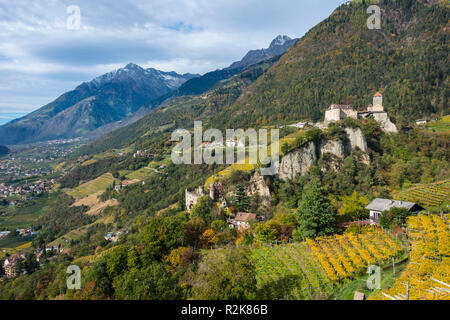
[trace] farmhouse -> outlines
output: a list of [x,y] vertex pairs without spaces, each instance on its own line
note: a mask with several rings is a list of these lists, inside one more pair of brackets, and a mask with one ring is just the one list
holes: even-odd
[[229,219],[228,222],[231,228],[232,227],[238,229],[249,229],[251,226],[251,222],[255,221],[257,216],[257,215],[253,213],[249,213],[239,212],[234,219]]
[[407,209],[410,214],[417,214],[424,209],[420,206],[418,204],[404,201],[400,201],[388,199],[376,198],[364,208],[370,211],[370,216],[371,224],[378,224],[380,216],[383,211],[389,210],[392,208],[403,208]]

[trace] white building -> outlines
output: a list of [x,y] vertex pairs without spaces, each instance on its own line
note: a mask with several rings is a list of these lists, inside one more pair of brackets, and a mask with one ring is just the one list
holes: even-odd
[[405,208],[411,214],[416,214],[423,210],[423,209],[419,204],[404,201],[400,201],[388,199],[376,198],[364,208],[370,211],[370,216],[371,224],[378,224],[382,212],[390,210],[392,208]]

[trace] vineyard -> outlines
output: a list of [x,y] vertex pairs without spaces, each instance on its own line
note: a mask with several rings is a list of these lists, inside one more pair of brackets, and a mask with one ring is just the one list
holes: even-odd
[[402,247],[386,233],[377,228],[373,228],[360,235],[351,233],[340,235],[336,235],[329,237],[321,237],[314,240],[307,238],[307,242],[317,262],[325,271],[327,275],[331,280],[336,281],[350,278],[364,270],[366,270],[368,265],[377,264],[379,265],[396,257],[403,251]]
[[[362,275],[370,264],[382,264],[390,261],[394,258],[399,256],[403,249],[390,235],[377,228],[373,228],[360,235],[353,234],[337,235],[329,237],[310,239],[303,243],[296,243],[270,247],[261,247],[253,250],[253,259],[256,269],[258,285],[268,295],[260,298],[271,298],[276,297],[281,298],[306,299],[329,298],[334,288],[342,284],[347,280],[355,279]],[[285,292],[280,292],[282,286]]]
[[408,217],[408,235],[410,243],[410,262],[406,270],[390,289],[382,292],[371,298],[373,299],[390,300],[450,300],[450,239],[448,215],[444,218],[434,215],[420,215]]
[[302,299],[323,298],[327,297],[327,293],[332,289],[332,285],[331,281],[317,263],[305,243],[295,243],[270,247],[261,247],[253,250],[253,261],[256,271],[258,285],[263,295],[259,298],[271,299],[269,298],[289,298],[298,300]]
[[449,198],[450,194],[450,179],[430,184],[418,184],[411,188],[397,193],[394,198],[397,200],[399,200],[418,203],[418,204],[431,207],[440,206],[443,202]]
[[107,188],[111,186],[116,179],[114,179],[111,173],[106,173],[101,176],[95,179],[82,184],[74,189],[63,189],[67,194],[76,198],[77,199],[82,198],[101,191],[102,192],[106,190]]

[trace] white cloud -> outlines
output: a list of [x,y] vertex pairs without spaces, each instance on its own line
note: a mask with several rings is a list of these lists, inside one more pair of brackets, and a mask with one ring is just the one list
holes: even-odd
[[[307,30],[330,14],[344,0],[323,0],[319,1],[301,0],[125,0],[118,1],[102,0],[42,0],[38,1],[10,0],[0,0],[0,107],[40,107],[43,99],[53,99],[82,81],[86,81],[131,62],[168,71],[203,73],[227,66],[242,57],[248,50],[266,47],[277,34],[286,34],[292,37],[302,36]],[[74,4],[81,7],[81,30],[70,30],[66,29],[67,7]]]

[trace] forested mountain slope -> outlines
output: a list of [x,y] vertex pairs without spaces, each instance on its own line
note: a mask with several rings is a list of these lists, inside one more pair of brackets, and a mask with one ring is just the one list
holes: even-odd
[[154,110],[148,115],[132,124],[109,133],[103,136],[89,145],[82,148],[76,154],[76,156],[86,154],[101,152],[114,148],[119,148],[137,141],[138,144],[146,143],[152,135],[158,135],[165,134],[166,136],[177,128],[192,128],[194,120],[204,120],[206,125],[216,125],[212,120],[215,116],[231,106],[241,95],[245,89],[272,66],[279,58],[278,56],[251,66],[234,76],[220,81],[207,92],[202,95],[175,96],[168,99],[160,105],[158,109]]
[[382,22],[380,30],[369,30],[366,23],[370,15],[366,13],[369,1],[355,1],[342,5],[328,18],[312,29],[283,55],[279,62],[250,87],[248,91],[232,108],[217,116],[216,120],[232,127],[238,124],[242,126],[251,126],[259,122],[269,122],[280,119],[320,119],[325,109],[334,103],[350,104],[357,108],[368,105],[374,93],[381,90],[385,99],[384,104],[390,116],[397,122],[415,120],[424,115],[448,113],[449,75],[449,26],[450,10],[445,1],[383,0],[379,2]]

